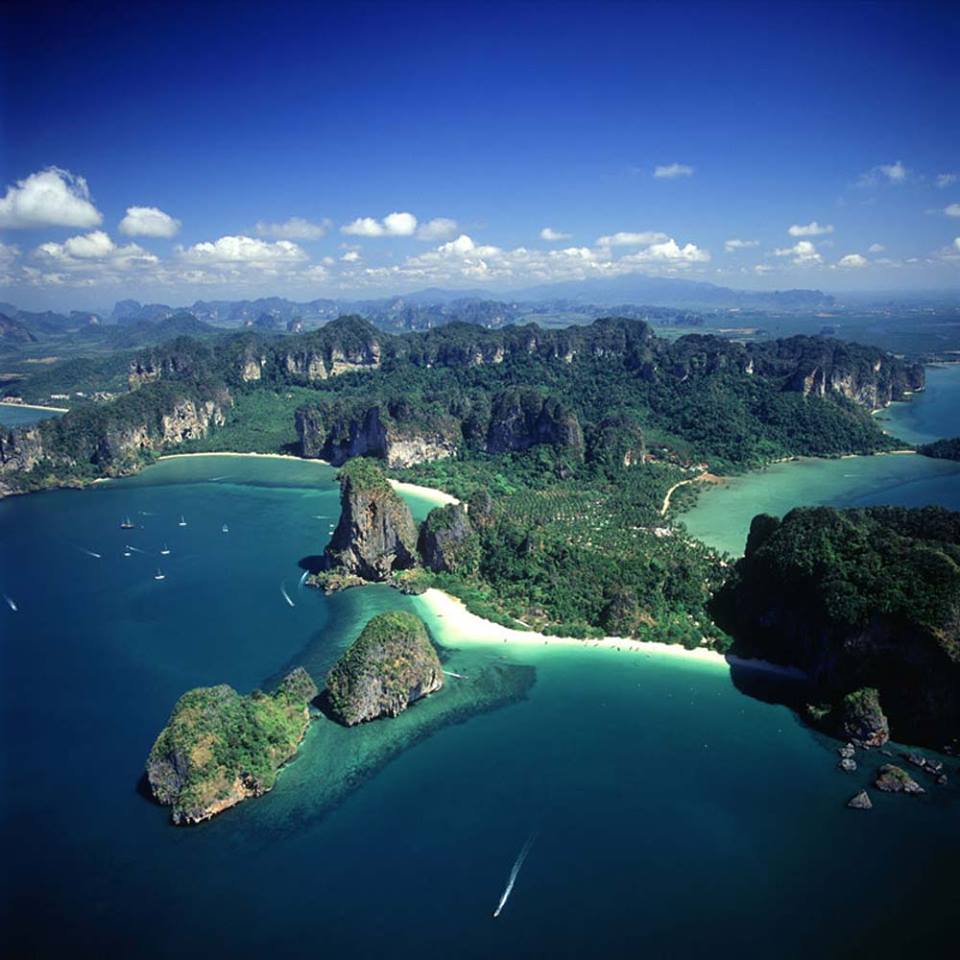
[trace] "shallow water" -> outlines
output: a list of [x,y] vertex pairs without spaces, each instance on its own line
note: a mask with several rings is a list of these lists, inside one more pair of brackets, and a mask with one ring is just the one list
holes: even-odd
[[[184,957],[212,950],[237,958],[279,955],[514,957],[700,957],[718,952],[745,957],[884,957],[941,946],[953,921],[955,863],[960,847],[956,786],[917,798],[879,796],[871,813],[847,811],[843,804],[866,780],[872,766],[853,776],[836,772],[833,746],[799,725],[789,711],[739,694],[723,665],[593,649],[468,644],[415,599],[384,588],[364,588],[329,598],[298,586],[300,558],[320,551],[338,514],[332,469],[313,463],[223,457],[167,460],[126,481],[0,501],[0,591],[17,601],[19,612],[0,606],[2,907],[0,951],[7,956]],[[348,730],[320,720],[273,792],[195,828],[181,829],[136,790],[146,754],[179,694],[195,685],[228,682],[245,692],[301,662],[319,678],[372,613],[398,607],[422,612],[452,669],[468,676],[398,718]],[[501,917],[491,918],[519,848],[534,829],[539,835]],[[118,521],[129,514],[139,528],[122,532]],[[422,518],[430,504],[421,497],[413,506]],[[124,543],[145,551],[124,558]],[[297,605],[283,601],[281,582]]]

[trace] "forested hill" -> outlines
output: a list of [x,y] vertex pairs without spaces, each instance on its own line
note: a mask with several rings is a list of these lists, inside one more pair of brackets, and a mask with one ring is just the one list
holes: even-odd
[[[661,340],[645,322],[611,317],[580,327],[546,331],[533,324],[489,330],[458,323],[425,332],[386,335],[360,318],[344,317],[310,334],[276,337],[247,333],[202,340],[184,337],[141,353],[129,365],[129,396],[75,410],[58,421],[7,435],[0,445],[0,466],[9,489],[28,488],[66,476],[88,477],[114,472],[163,447],[204,438],[253,449],[294,442],[294,410],[303,452],[341,458],[361,452],[390,459],[388,438],[404,445],[398,465],[449,456],[516,452],[539,446],[565,450],[574,461],[606,456],[612,444],[677,463],[705,462],[721,470],[793,454],[830,455],[884,449],[891,444],[866,413],[923,385],[923,370],[876,349],[823,338],[796,337],[772,342],[741,344],[702,334]],[[262,427],[258,448],[244,438]]]

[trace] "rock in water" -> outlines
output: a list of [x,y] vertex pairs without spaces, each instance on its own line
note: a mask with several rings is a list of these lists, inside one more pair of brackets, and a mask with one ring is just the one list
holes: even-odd
[[876,787],[884,792],[903,793],[917,795],[925,793],[924,789],[901,768],[892,764],[885,764],[879,768],[875,782]]
[[432,509],[421,526],[418,544],[418,549],[424,566],[436,572],[473,573],[479,563],[481,550],[479,540],[470,523],[466,510],[458,503]]
[[878,691],[874,688],[862,688],[847,695],[843,698],[841,709],[840,731],[842,735],[855,743],[865,747],[878,747],[884,745],[889,739],[889,728],[887,719],[881,708]]
[[844,757],[838,762],[838,767],[845,772],[855,772],[857,769],[857,762],[851,758]]
[[422,621],[411,613],[392,612],[378,615],[369,621],[360,635],[340,658],[328,676],[327,689],[330,710],[337,719],[348,726],[383,716],[395,717],[416,700],[443,687],[442,667]]
[[325,549],[325,561],[328,570],[350,573],[369,581],[385,581],[394,570],[406,569],[416,565],[417,530],[408,506],[391,488],[381,469],[374,461],[360,458],[349,461],[339,472],[341,490],[341,513],[338,525],[330,542]]
[[176,825],[201,822],[249,797],[261,796],[274,786],[278,768],[295,754],[309,724],[308,703],[317,696],[317,687],[305,670],[297,667],[271,696],[258,691],[243,697],[228,685],[191,689],[179,699],[168,722],[151,749],[146,768],[147,779],[157,802],[172,807],[171,818]]
[[847,804],[847,808],[870,810],[873,805],[866,790],[862,790],[849,800]]

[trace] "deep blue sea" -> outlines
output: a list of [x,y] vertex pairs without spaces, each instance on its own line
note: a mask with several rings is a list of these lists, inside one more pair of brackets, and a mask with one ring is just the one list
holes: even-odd
[[[836,770],[835,744],[802,727],[788,709],[739,693],[725,664],[608,650],[471,643],[425,611],[422,601],[379,587],[328,597],[298,586],[301,558],[321,551],[339,511],[332,470],[316,463],[231,457],[167,459],[129,480],[0,500],[0,704],[1,955],[5,957],[279,957],[488,957],[817,958],[944,956],[956,936],[957,859],[960,852],[960,777],[952,760],[952,784],[919,798],[878,795],[872,812],[847,811],[845,803],[870,777],[875,761],[851,776]],[[346,730],[320,719],[273,792],[195,828],[175,828],[138,787],[147,752],[179,695],[193,686],[227,682],[243,692],[270,682],[295,663],[307,666],[319,680],[373,612],[400,606],[425,614],[451,670],[467,675],[401,716]],[[516,856],[532,833],[536,838],[499,919],[492,917]],[[416,498],[414,512],[421,518],[431,504]],[[118,528],[128,515],[137,529]]]

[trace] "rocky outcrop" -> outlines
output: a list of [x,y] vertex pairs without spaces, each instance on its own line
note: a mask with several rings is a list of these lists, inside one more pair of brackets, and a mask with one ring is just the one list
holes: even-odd
[[892,764],[885,764],[879,768],[875,781],[875,786],[882,791],[894,793],[903,793],[916,796],[927,792],[901,768]]
[[537,444],[548,444],[569,449],[582,456],[584,442],[582,430],[576,416],[557,399],[542,397],[534,388],[511,388],[499,394],[494,401],[486,439],[486,448],[489,453],[499,453],[525,450]]
[[416,566],[417,530],[408,506],[393,490],[377,464],[367,459],[356,459],[348,462],[340,472],[341,513],[338,525],[324,553],[326,570],[356,575],[366,581],[384,581],[395,571]]
[[863,509],[797,508],[782,520],[762,515],[754,518],[744,555],[711,605],[717,623],[735,639],[734,652],[800,668],[810,677],[813,699],[825,705],[810,716],[837,735],[871,746],[883,745],[888,738],[940,747],[960,734],[960,514],[937,508],[872,507]]
[[33,469],[44,456],[41,430],[35,426],[9,430],[0,430],[0,474],[18,472],[27,472]]
[[372,457],[383,460],[392,468],[400,468],[449,457],[456,453],[459,436],[458,424],[451,418],[438,416],[397,421],[384,406],[375,405],[353,414],[334,409],[327,413],[314,405],[307,405],[296,410],[295,423],[303,456],[324,459],[337,466],[354,457]]
[[840,709],[839,729],[840,735],[863,747],[881,747],[889,740],[889,727],[887,719],[880,706],[878,690],[872,688],[863,688],[846,695],[841,702]]
[[853,809],[858,809],[867,810],[872,809],[873,805],[871,800],[866,790],[861,790],[848,801],[847,807]]
[[418,543],[418,549],[423,565],[434,572],[464,573],[469,574],[475,571],[480,559],[480,543],[463,506],[459,504],[449,504],[442,507],[434,508],[421,525]]
[[385,716],[396,717],[415,701],[442,688],[444,681],[442,667],[422,621],[411,613],[393,612],[374,617],[338,661],[327,678],[327,702],[330,711],[337,720],[348,726]]
[[183,695],[177,703],[168,722],[153,745],[146,766],[146,778],[157,802],[171,807],[171,818],[175,824],[199,823],[248,798],[263,795],[274,786],[278,769],[295,754],[309,724],[308,704],[318,695],[316,684],[301,667],[289,673],[275,693],[268,695],[258,691],[244,697],[227,685],[194,689]]

